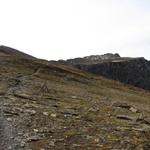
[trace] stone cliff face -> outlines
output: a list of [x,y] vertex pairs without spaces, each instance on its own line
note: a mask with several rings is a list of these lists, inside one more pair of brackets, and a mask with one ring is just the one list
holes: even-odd
[[[78,58],[70,60],[65,61],[61,61],[61,63],[67,64],[75,67],[82,70],[90,72],[95,74],[100,75],[119,81],[139,87],[148,90],[150,90],[150,62],[141,57],[142,58],[123,58],[121,57],[117,54],[104,54],[106,55],[84,57],[85,58]],[[77,60],[80,59],[80,61]]]

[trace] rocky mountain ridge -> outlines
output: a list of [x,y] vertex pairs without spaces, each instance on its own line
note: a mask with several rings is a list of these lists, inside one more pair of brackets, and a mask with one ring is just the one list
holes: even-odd
[[124,83],[129,84],[148,90],[150,90],[150,62],[142,57],[138,58],[120,57],[119,54],[105,54],[103,55],[89,56],[82,58],[69,59],[65,61],[58,61],[58,63],[61,63],[67,65],[72,66],[79,69],[93,73],[97,75],[101,75],[106,77],[112,79],[123,82]]

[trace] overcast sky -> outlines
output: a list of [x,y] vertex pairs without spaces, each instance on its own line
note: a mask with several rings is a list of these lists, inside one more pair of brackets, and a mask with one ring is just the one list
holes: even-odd
[[137,57],[142,56],[150,60],[150,0],[0,0],[0,45],[4,45],[12,47],[33,55],[40,58],[51,59],[64,59],[76,57],[80,57],[95,54],[102,54],[110,52],[114,53],[118,53],[123,56],[128,56]]

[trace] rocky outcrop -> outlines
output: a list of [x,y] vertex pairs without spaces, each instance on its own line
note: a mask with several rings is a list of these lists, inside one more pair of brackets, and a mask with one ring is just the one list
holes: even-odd
[[59,60],[60,63],[67,64],[75,65],[80,64],[95,64],[103,62],[110,60],[119,60],[121,58],[119,54],[115,53],[117,54],[106,53],[108,54],[100,55],[94,55],[83,57],[84,58],[79,58],[69,59],[65,61],[63,60]]
[[66,61],[58,61],[61,63],[73,66],[79,69],[90,72],[95,74],[104,76],[108,78],[123,82],[124,83],[130,84],[147,90],[150,90],[150,62],[141,57],[142,58],[123,58],[121,57],[117,54],[104,54],[106,55],[94,56],[90,56],[82,58],[70,59]]

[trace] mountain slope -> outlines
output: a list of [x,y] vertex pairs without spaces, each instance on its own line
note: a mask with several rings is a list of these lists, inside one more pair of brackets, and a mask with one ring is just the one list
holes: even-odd
[[24,53],[12,48],[6,46],[2,46],[1,44],[0,49],[0,58],[1,56],[5,57],[3,56],[7,57],[5,56],[10,57],[10,56],[13,57],[11,56],[16,57],[20,57],[28,59],[34,59],[36,58],[32,56]]
[[130,84],[147,90],[150,90],[150,62],[141,57],[142,58],[123,58],[121,57],[117,54],[106,54],[104,55],[90,56],[82,58],[68,59],[70,60],[64,61],[59,61],[59,63],[60,63],[72,66],[82,70],[90,72],[95,74],[104,76],[108,78],[123,82],[124,83]]
[[74,68],[43,60],[35,59],[28,59],[21,57],[1,57],[0,62],[0,143],[0,150],[30,150],[28,149],[36,150],[58,150],[62,149],[77,150],[95,150],[99,149],[105,150],[116,149],[137,150],[141,149],[146,150],[150,149],[150,123],[149,119],[150,113],[150,93],[146,91],[130,86],[124,85],[119,82],[107,79],[103,77],[94,75]]

